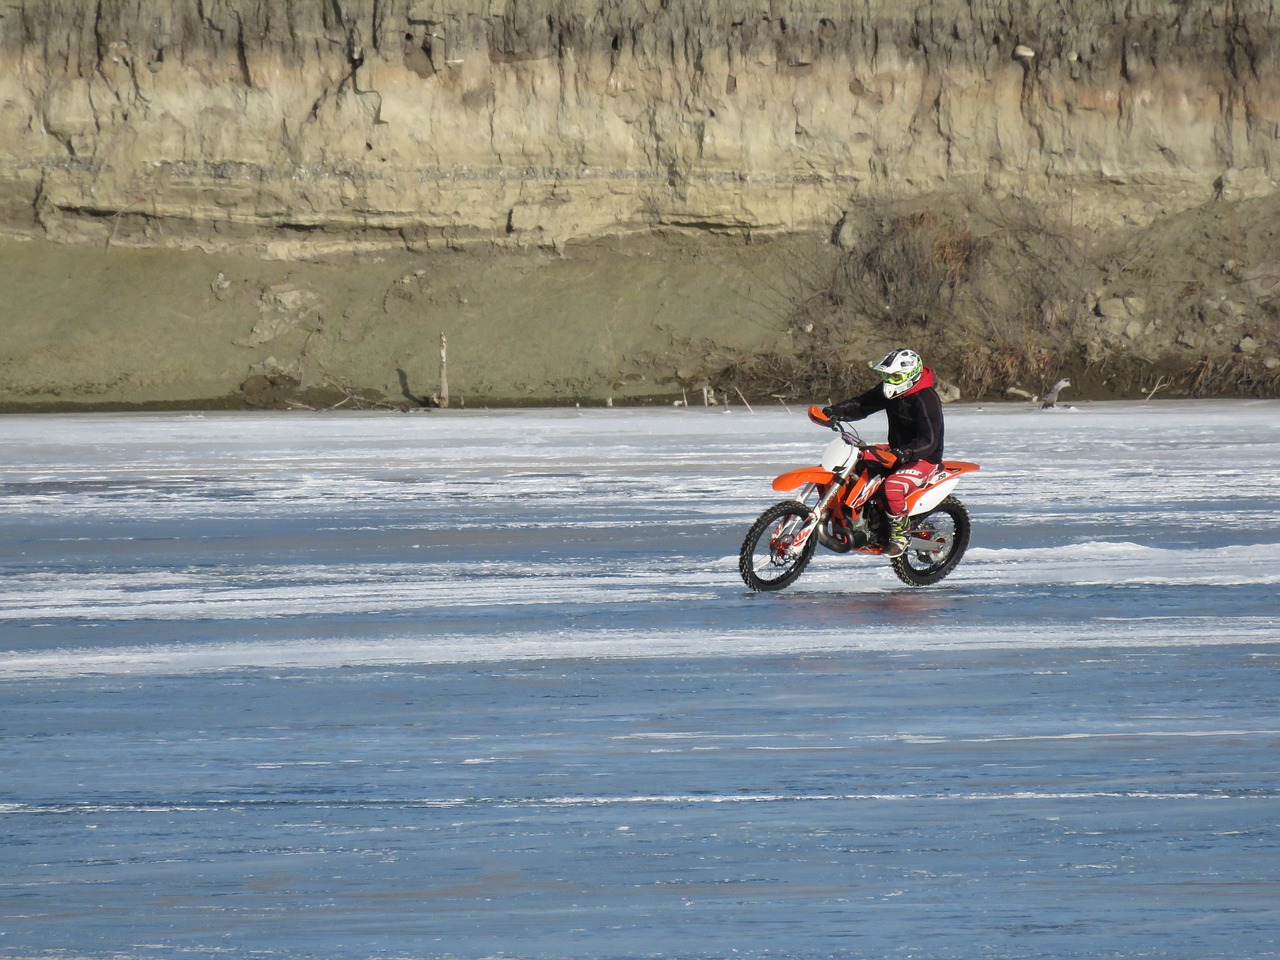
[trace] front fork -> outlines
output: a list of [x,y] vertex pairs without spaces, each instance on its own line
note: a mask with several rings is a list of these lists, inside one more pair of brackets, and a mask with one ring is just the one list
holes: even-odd
[[[831,502],[842,487],[842,479],[838,474],[831,482],[812,507],[812,513],[791,541],[788,550],[788,554],[798,554],[817,529]],[[803,503],[817,490],[822,489],[813,483],[805,483],[795,498]]]

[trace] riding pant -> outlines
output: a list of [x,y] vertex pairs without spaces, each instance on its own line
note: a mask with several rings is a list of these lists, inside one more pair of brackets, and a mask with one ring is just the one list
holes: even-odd
[[907,509],[906,500],[909,495],[923,486],[936,469],[938,465],[925,460],[917,460],[895,471],[885,479],[882,487],[888,513],[897,516],[905,514]]

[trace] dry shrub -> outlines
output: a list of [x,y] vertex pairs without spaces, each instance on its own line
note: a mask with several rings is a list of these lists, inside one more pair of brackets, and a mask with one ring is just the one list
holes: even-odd
[[867,379],[865,366],[875,349],[905,342],[921,351],[970,397],[1004,393],[1008,386],[1050,384],[1077,353],[1070,336],[1083,306],[1087,261],[1082,243],[1031,205],[1011,202],[947,207],[940,202],[925,210],[874,198],[861,200],[833,231],[835,259],[811,262],[791,286],[805,292],[789,299],[788,325],[795,347],[786,354],[738,358],[713,369],[712,380],[721,388],[759,395],[811,396],[843,394]]
[[1267,397],[1276,395],[1280,390],[1280,369],[1268,370],[1264,364],[1244,354],[1237,354],[1228,358],[1216,360],[1206,356],[1184,371],[1190,396],[1197,398],[1209,396],[1236,395]]
[[837,385],[849,383],[855,378],[857,364],[848,362],[832,351],[812,351],[796,357],[773,353],[743,357],[723,366],[710,377],[711,384],[718,392],[731,393],[737,391],[754,396],[767,396],[789,399],[832,395]]
[[1005,344],[996,346],[977,345],[961,351],[958,356],[958,384],[965,395],[981,396],[992,390],[1002,390],[1012,384],[1046,382],[1056,377],[1060,360],[1045,348],[1027,344],[1017,346]]
[[860,244],[840,260],[829,289],[834,303],[858,316],[869,318],[897,334],[913,327],[925,328],[948,313],[960,288],[980,274],[989,245],[986,240],[930,211],[918,211],[892,216],[874,216],[874,210],[868,220],[871,226]]

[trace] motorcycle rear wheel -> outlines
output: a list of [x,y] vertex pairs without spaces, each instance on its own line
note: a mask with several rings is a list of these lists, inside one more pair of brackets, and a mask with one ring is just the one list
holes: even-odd
[[911,586],[926,586],[937,582],[947,576],[960,561],[969,544],[971,525],[968,510],[959,499],[949,496],[929,513],[911,517],[909,537],[924,536],[943,547],[937,554],[909,548],[902,555],[892,560],[892,566],[899,579]]
[[792,500],[778,503],[766,510],[751,526],[740,549],[739,572],[746,585],[756,591],[782,590],[800,576],[814,554],[817,541],[816,530],[796,552],[790,548],[793,537],[812,515],[812,509],[799,501]]

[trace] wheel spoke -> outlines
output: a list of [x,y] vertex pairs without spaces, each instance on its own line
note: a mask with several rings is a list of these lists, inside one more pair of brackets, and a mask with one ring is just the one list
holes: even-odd
[[770,508],[754,523],[742,545],[739,561],[739,569],[744,582],[754,590],[773,590],[785,587],[800,575],[812,555],[815,541],[811,537],[797,548],[794,542],[813,512],[805,505],[797,501],[787,501]]
[[970,525],[967,509],[955,497],[948,497],[933,511],[915,520],[912,537],[929,541],[931,547],[912,549],[910,545],[907,551],[893,561],[894,570],[900,579],[912,586],[921,586],[936,582],[946,576],[957,564],[968,545]]

